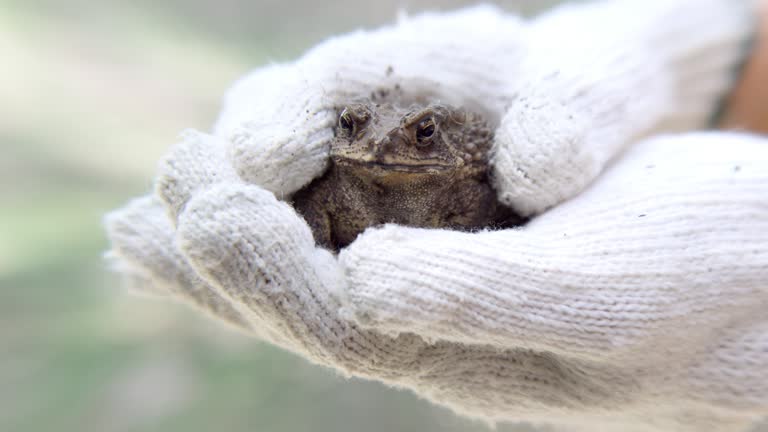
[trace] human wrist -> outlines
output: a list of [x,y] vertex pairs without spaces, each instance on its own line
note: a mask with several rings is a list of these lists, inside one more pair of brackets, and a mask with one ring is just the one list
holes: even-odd
[[745,129],[755,132],[768,133],[768,81],[768,0],[762,0],[759,4],[759,15],[760,24],[755,38],[750,57],[744,66],[740,79],[726,101],[725,112],[719,126],[729,129]]

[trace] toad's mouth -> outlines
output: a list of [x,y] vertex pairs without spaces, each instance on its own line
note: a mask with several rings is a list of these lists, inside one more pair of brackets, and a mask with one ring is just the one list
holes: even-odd
[[453,165],[437,163],[424,163],[404,164],[388,163],[376,161],[362,161],[358,159],[352,159],[340,157],[334,157],[333,162],[341,166],[348,166],[376,170],[414,173],[423,172],[446,171],[457,168]]

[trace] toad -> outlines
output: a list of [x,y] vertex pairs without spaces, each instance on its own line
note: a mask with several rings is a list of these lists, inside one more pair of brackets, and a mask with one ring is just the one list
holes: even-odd
[[490,180],[489,154],[493,140],[493,129],[481,115],[466,110],[439,104],[425,104],[402,107],[396,105],[370,102],[350,104],[341,109],[330,149],[330,167],[324,174],[294,195],[292,204],[308,223],[318,244],[333,250],[345,247],[368,227],[386,223],[392,223],[414,227],[471,230],[509,227],[522,221],[511,209],[499,203]]

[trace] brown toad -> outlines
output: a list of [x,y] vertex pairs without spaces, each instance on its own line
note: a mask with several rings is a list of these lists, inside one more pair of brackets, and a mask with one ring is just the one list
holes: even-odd
[[475,113],[438,104],[414,105],[404,108],[391,104],[375,104],[371,102],[351,104],[341,110],[330,152],[331,166],[325,174],[297,193],[293,199],[294,207],[307,221],[318,244],[333,250],[346,246],[368,227],[386,223],[394,223],[414,227],[459,229],[464,230],[508,226],[521,222],[514,212],[499,203],[489,180],[488,158],[493,139],[493,130],[483,117]]

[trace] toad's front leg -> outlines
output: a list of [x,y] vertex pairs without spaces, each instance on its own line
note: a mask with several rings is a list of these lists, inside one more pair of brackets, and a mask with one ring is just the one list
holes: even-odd
[[332,193],[326,182],[320,179],[318,184],[313,184],[308,187],[297,192],[293,198],[293,207],[304,219],[307,223],[312,231],[316,243],[322,247],[333,250],[337,249],[334,243],[333,238],[331,218],[327,208],[327,202],[329,194]]

